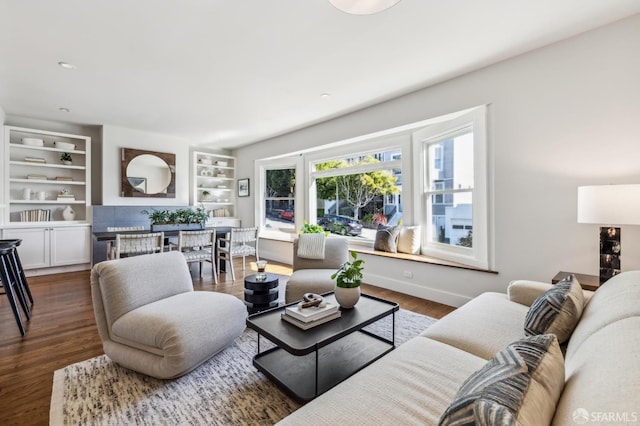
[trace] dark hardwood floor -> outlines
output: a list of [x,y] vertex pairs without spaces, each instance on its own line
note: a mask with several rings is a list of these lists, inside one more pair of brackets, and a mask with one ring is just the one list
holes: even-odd
[[[28,278],[34,301],[32,318],[26,325],[27,335],[22,339],[5,295],[0,296],[0,425],[47,425],[49,421],[49,409],[53,376],[54,371],[71,364],[97,356],[103,353],[94,318],[89,285],[90,277],[89,271],[85,271]],[[398,302],[402,308],[436,318],[440,318],[455,309],[448,306],[369,285],[363,285],[362,292]],[[236,280],[214,284],[210,268],[204,267],[203,278],[198,277],[197,266],[191,267],[195,290],[218,291],[231,294],[243,299],[243,274],[240,260],[236,265]],[[287,277],[292,272],[289,266],[270,263],[267,270]],[[221,281],[226,278],[222,274]]]

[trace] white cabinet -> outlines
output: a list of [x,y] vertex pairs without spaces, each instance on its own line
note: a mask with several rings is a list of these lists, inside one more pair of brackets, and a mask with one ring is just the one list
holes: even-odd
[[204,206],[210,218],[210,222],[229,224],[228,226],[239,226],[239,221],[235,219],[235,168],[236,158],[230,156],[201,152],[193,152],[193,171],[191,204]]
[[91,244],[91,227],[87,225],[79,225],[77,226],[12,228],[3,230],[3,239],[21,239],[23,243],[17,248],[24,270],[90,263]]
[[[91,263],[91,219],[90,215],[91,137],[11,126],[4,126],[3,190],[1,203],[4,208],[0,221],[3,239],[22,239],[18,250],[24,269],[37,273],[36,269],[74,266],[71,268],[60,268],[60,272],[71,269],[75,270]],[[53,270],[41,271],[48,274]]]
[[51,228],[50,233],[50,258],[51,266],[57,266],[87,263],[91,263],[91,226],[75,226],[73,227],[63,227]]
[[5,224],[14,224],[22,222],[44,222],[43,226],[64,221],[63,212],[68,205],[76,214],[71,220],[77,223],[89,223],[88,215],[91,196],[90,169],[90,137],[10,126],[5,126],[4,198],[5,210],[1,221]]

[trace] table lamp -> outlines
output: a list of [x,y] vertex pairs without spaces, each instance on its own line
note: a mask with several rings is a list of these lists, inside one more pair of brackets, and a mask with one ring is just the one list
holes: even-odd
[[640,225],[640,184],[628,184],[626,185],[602,185],[578,187],[578,223],[589,223],[600,224],[600,257],[599,274],[601,283],[620,272],[621,238],[620,228],[615,225]]

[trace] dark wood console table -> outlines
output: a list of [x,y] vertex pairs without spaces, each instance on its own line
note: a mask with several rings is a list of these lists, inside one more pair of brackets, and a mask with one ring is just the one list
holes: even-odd
[[552,285],[557,283],[571,274],[575,275],[582,288],[585,290],[595,291],[603,284],[600,280],[599,276],[577,273],[563,271],[559,271],[552,279]]

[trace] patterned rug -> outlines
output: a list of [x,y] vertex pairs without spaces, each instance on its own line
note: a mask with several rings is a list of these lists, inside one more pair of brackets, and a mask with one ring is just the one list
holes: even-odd
[[[187,375],[173,380],[158,380],[120,367],[104,355],[71,365],[55,372],[50,411],[50,425],[226,425],[272,425],[300,407],[252,365],[252,359],[257,349],[257,334],[252,330],[247,329],[233,344]],[[396,314],[396,345],[400,345],[421,332],[436,320],[402,309]],[[379,321],[367,328],[390,338],[391,319]],[[266,350],[265,339],[261,339],[261,349]]]

